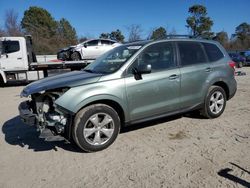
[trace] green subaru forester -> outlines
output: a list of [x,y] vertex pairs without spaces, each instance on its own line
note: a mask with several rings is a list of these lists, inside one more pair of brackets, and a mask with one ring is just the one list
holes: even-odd
[[25,123],[36,126],[42,133],[46,130],[51,130],[54,135],[60,135],[69,140],[73,140],[83,150],[89,152],[98,151],[106,148],[112,144],[117,137],[121,127],[162,117],[194,110],[200,110],[201,114],[208,118],[217,118],[224,112],[226,101],[234,96],[237,86],[234,76],[234,64],[223,47],[218,43],[213,41],[185,38],[172,38],[158,41],[144,41],[124,44],[108,52],[89,65],[83,71],[77,71],[46,78],[32,83],[25,87],[21,94],[22,97],[30,97],[30,100],[23,102],[19,105],[20,116]]

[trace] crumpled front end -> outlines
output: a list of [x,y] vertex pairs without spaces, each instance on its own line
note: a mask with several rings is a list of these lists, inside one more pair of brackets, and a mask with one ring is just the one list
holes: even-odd
[[46,91],[43,93],[36,93],[31,95],[31,100],[23,101],[25,102],[20,103],[19,108],[19,113],[22,120],[25,123],[32,126],[36,126],[39,131],[42,132],[46,129],[50,129],[53,133],[55,135],[64,135],[66,128],[70,122],[70,115],[66,112],[59,109],[58,108],[55,104],[55,100],[59,98],[63,93],[67,91],[67,89],[55,89],[57,90]]

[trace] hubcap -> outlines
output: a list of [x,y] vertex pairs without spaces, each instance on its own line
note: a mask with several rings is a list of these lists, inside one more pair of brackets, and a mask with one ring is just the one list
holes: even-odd
[[210,102],[209,107],[211,111],[213,114],[217,114],[220,113],[223,108],[224,104],[224,99],[223,94],[219,91],[217,91],[213,93],[210,98]]
[[112,136],[114,132],[114,122],[112,118],[108,114],[104,113],[99,113],[92,115],[87,121],[84,126],[83,134],[85,139],[89,144],[94,145],[101,145],[106,143]]

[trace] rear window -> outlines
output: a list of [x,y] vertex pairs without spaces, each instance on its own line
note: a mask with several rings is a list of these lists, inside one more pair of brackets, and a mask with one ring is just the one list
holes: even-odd
[[179,51],[181,60],[181,64],[184,66],[196,64],[205,63],[207,62],[205,54],[203,49],[200,43],[196,42],[178,42]]
[[115,43],[115,42],[107,40],[101,40],[101,44],[104,45],[111,45]]
[[224,56],[220,49],[215,45],[210,43],[202,43],[204,47],[208,57],[209,61],[212,62],[217,61],[223,58]]

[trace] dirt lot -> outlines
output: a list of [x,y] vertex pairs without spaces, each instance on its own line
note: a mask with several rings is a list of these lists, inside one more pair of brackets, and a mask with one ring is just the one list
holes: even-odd
[[0,88],[0,124],[1,128],[0,135],[0,188],[17,187],[32,187],[36,188],[43,187],[149,187],[243,187],[250,187],[250,67],[241,69],[247,72],[247,76],[237,76],[238,88],[236,96],[228,102],[224,113],[219,119],[208,120],[186,115],[173,117],[140,125],[123,130],[114,144],[109,148],[103,151],[95,153],[84,153],[78,150],[76,146],[62,142],[46,142],[38,138],[38,134],[34,128],[25,125],[19,120],[17,108],[20,101],[19,94],[23,86]]

